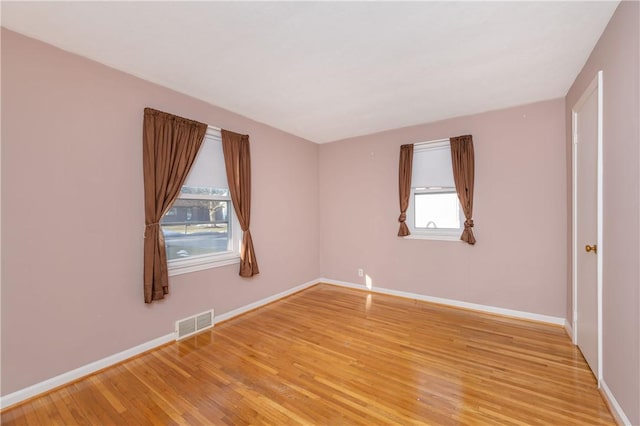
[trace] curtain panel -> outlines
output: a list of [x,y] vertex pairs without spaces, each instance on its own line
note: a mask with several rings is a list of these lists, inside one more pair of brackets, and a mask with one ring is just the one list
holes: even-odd
[[398,219],[400,223],[399,231],[397,235],[401,237],[410,235],[410,232],[406,223],[406,214],[409,204],[411,189],[412,170],[414,145],[412,144],[405,144],[400,147],[399,174],[399,193],[400,215]]
[[466,135],[450,138],[450,143],[453,174],[455,183],[456,191],[466,219],[464,223],[464,229],[460,239],[472,245],[477,243],[472,228],[475,226],[472,218],[473,208],[474,178],[474,171],[475,167],[474,160],[474,149],[472,135]]
[[169,292],[168,281],[168,272],[165,243],[160,224],[162,218],[178,196],[186,178],[194,162],[207,130],[206,124],[145,107],[143,129],[143,161],[145,216],[144,253],[144,302],[149,303],[162,299]]
[[243,232],[243,238],[240,253],[241,258],[239,275],[243,277],[251,277],[259,273],[254,247],[250,230],[251,188],[251,166],[249,136],[236,133],[222,129],[221,131],[223,151],[225,162],[227,178],[233,205]]

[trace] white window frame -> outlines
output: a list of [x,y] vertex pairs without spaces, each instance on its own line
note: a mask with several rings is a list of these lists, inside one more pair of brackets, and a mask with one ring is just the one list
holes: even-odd
[[[228,231],[231,237],[229,241],[229,250],[222,252],[191,256],[188,258],[167,260],[168,276],[174,276],[239,263],[240,261],[240,250],[243,233],[236,215],[234,206],[230,196],[181,193],[177,199],[193,199],[217,201],[228,201],[230,209],[228,213],[230,230]],[[206,136],[219,138],[220,129],[209,126]]]
[[[418,187],[414,187],[413,181],[412,184],[407,212],[407,224],[411,235],[403,237],[406,239],[425,239],[430,240],[461,241],[460,238],[464,229],[464,223],[465,219],[463,209],[459,205],[460,224],[460,228],[415,228],[415,196],[420,194],[453,193],[457,196],[456,187],[430,187],[426,188]],[[450,141],[446,139],[432,141],[419,143],[414,144],[414,153],[419,151],[440,148],[445,146],[450,148]],[[414,163],[411,167],[415,167]]]

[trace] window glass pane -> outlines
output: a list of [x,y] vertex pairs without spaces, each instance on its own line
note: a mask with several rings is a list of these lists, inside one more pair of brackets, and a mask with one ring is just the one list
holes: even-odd
[[210,200],[178,198],[170,210],[166,213],[161,222],[165,240],[168,260],[188,258],[192,256],[225,252],[230,250],[230,229],[229,222],[231,203],[227,200]]
[[454,191],[453,193],[431,193],[415,194],[414,200],[415,202],[415,228],[441,229],[460,229],[460,215],[459,204],[457,195]]

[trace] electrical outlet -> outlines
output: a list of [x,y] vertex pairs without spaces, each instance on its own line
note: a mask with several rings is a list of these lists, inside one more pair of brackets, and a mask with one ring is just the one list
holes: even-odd
[[357,272],[358,272],[358,276],[361,277],[362,277],[364,276],[364,272],[362,268],[359,268]]

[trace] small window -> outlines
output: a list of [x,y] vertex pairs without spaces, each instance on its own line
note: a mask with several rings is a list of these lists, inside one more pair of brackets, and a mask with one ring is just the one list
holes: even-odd
[[458,240],[463,230],[464,216],[457,195],[453,176],[449,140],[443,140],[426,143],[415,144],[414,149],[412,171],[412,185],[407,218],[407,222],[412,236],[418,238],[447,239]]
[[161,221],[164,237],[170,276],[238,262],[241,233],[231,201],[226,175],[220,131],[209,128],[192,167],[179,196]]

